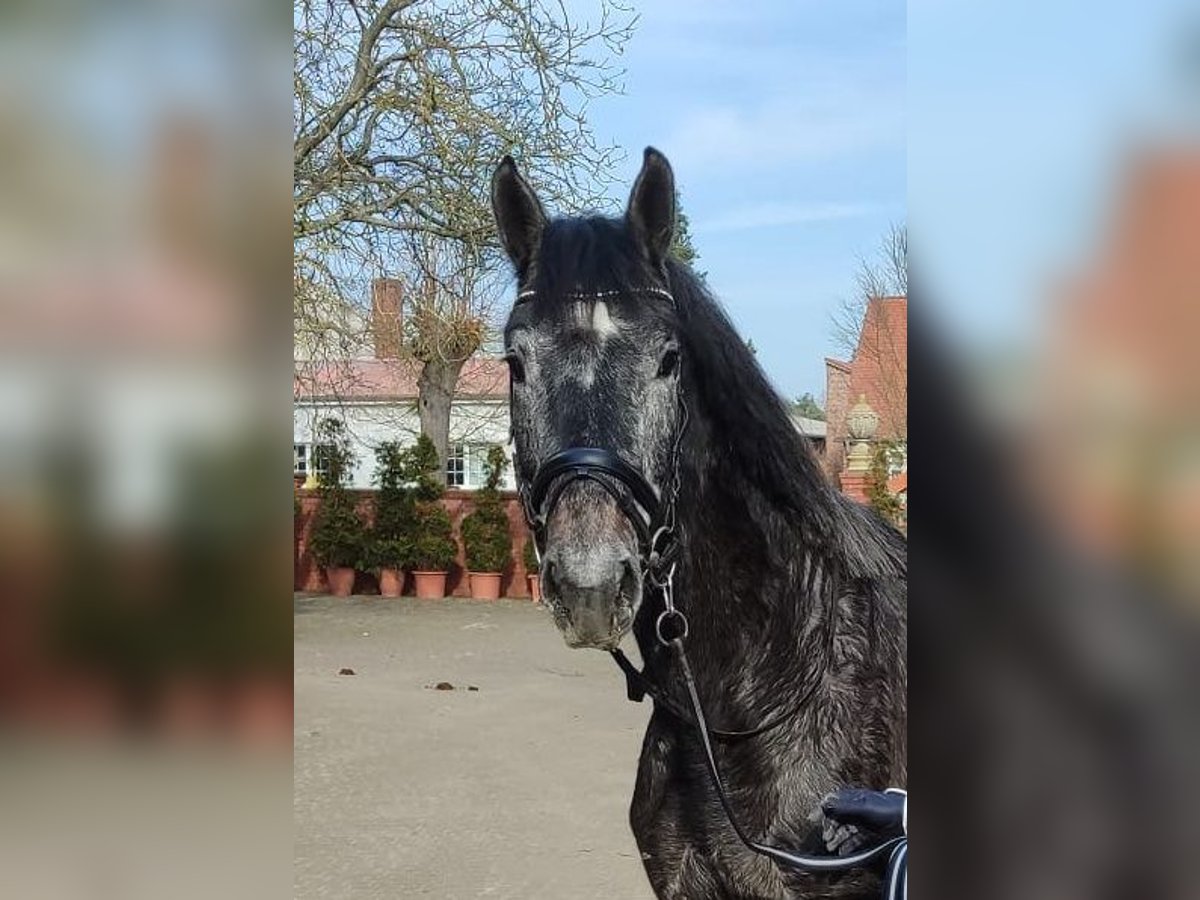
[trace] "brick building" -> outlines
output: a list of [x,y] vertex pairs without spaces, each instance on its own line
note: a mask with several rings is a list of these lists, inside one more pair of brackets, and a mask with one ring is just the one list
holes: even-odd
[[907,296],[889,296],[870,299],[866,306],[855,350],[849,362],[826,357],[826,446],[823,462],[826,472],[836,482],[844,469],[849,440],[846,416],[860,398],[864,398],[879,418],[875,439],[896,442],[902,449],[904,459],[895,475],[905,474],[903,491],[907,492]]

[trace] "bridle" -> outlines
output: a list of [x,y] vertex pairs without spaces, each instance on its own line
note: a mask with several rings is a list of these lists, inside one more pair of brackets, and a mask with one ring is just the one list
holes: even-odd
[[[540,564],[549,519],[567,488],[577,481],[592,481],[610,494],[636,533],[643,578],[664,594],[666,606],[656,625],[656,632],[662,636],[672,617],[686,635],[687,620],[673,605],[673,581],[679,546],[676,530],[676,504],[680,483],[682,443],[688,420],[687,407],[680,391],[676,399],[681,412],[673,441],[668,477],[660,494],[639,469],[610,450],[593,447],[570,447],[551,455],[540,464],[532,479],[528,481],[516,472],[518,491],[527,524],[533,535]],[[577,300],[598,300],[620,295],[619,291],[601,291],[587,294],[570,294],[567,298]],[[656,295],[674,302],[673,296],[663,289],[650,287],[636,292]],[[517,295],[517,305],[535,298],[535,291],[523,291]],[[614,653],[633,669],[618,649]],[[512,409],[512,384],[510,379],[510,422]]]
[[[708,726],[684,644],[688,634],[688,618],[674,605],[674,578],[679,550],[676,513],[681,473],[681,447],[688,420],[687,407],[680,388],[677,398],[681,413],[673,444],[670,473],[661,495],[640,470],[610,450],[592,447],[569,447],[544,459],[529,482],[516,470],[518,491],[526,521],[533,535],[540,564],[545,543],[547,523],[567,487],[581,479],[598,484],[610,494],[637,533],[643,576],[662,599],[663,608],[655,622],[655,636],[662,646],[673,651],[680,664],[691,709],[685,711],[617,648],[609,652],[626,677],[628,699],[639,703],[648,693],[656,704],[678,720],[694,726],[699,734],[710,776],[723,809],[738,838],[749,849],[782,865],[809,872],[833,872],[862,867],[890,853],[893,860],[907,854],[907,837],[894,837],[859,853],[836,857],[803,855],[758,842],[745,833],[727,796],[711,741],[732,742],[756,737],[788,721],[806,705],[820,681],[815,681],[803,693],[799,702],[752,729],[731,732]],[[620,290],[568,294],[568,299],[585,301],[621,295]],[[664,289],[651,287],[632,291],[660,296],[675,304],[674,296]],[[536,290],[518,292],[516,305],[536,298]],[[889,892],[899,883],[892,879],[893,864],[888,863]],[[510,423],[512,419],[512,383],[510,377]]]

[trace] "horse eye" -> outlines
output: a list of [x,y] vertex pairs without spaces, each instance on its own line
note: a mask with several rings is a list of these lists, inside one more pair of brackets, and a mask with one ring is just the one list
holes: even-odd
[[663,355],[657,375],[661,378],[667,377],[673,374],[678,367],[679,359],[679,352],[674,349],[670,349]]
[[519,356],[514,353],[510,353],[505,358],[510,370],[511,377],[514,383],[519,384],[524,383],[525,379],[525,373],[524,366]]

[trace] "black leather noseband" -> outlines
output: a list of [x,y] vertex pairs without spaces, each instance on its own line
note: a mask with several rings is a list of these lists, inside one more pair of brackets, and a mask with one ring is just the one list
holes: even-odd
[[669,563],[674,544],[672,531],[664,514],[670,506],[661,502],[658,493],[639,470],[611,451],[592,447],[571,447],[552,455],[539,466],[529,490],[521,492],[526,517],[538,543],[539,553],[544,543],[545,531],[549,518],[566,489],[575,481],[588,480],[599,485],[611,495],[637,534],[641,560],[647,572],[653,575]]
[[660,506],[657,493],[638,470],[611,451],[588,447],[572,447],[551,456],[539,467],[530,492],[531,509],[538,524],[543,528],[566,488],[573,482],[584,479],[596,482],[612,496],[636,530],[644,552],[648,550],[650,534]]

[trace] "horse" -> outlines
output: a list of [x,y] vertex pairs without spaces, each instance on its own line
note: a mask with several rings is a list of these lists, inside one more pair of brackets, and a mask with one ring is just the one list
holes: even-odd
[[492,175],[491,198],[501,244],[515,270],[518,295],[505,325],[515,474],[540,553],[543,600],[568,646],[613,651],[632,632],[645,667],[636,677],[655,699],[643,741],[629,819],[650,884],[658,898],[841,898],[878,896],[880,875],[866,868],[834,873],[795,870],[753,851],[740,839],[720,801],[688,697],[683,659],[668,648],[685,636],[694,687],[713,731],[736,729],[742,737],[714,748],[729,803],[745,832],[764,842],[806,853],[848,853],[868,836],[843,829],[831,837],[821,802],[838,788],[905,786],[907,769],[906,540],[893,526],[833,488],[750,350],[701,278],[670,254],[676,226],[675,176],[664,155],[648,147],[623,216],[549,217],[536,193],[507,155]]

